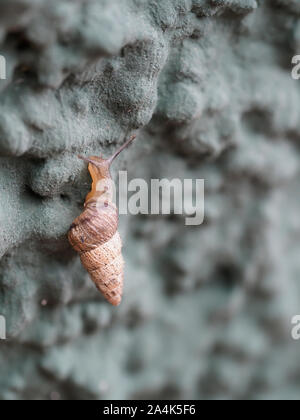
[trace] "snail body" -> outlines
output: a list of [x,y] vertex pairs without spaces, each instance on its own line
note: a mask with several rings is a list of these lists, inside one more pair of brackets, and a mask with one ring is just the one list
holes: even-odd
[[75,219],[70,228],[68,234],[69,241],[73,248],[79,253],[82,264],[88,272],[96,286],[104,296],[111,304],[116,306],[120,304],[122,298],[124,273],[124,262],[122,254],[122,242],[118,230],[118,210],[113,201],[113,183],[110,173],[110,165],[120,152],[132,142],[135,136],[132,136],[110,159],[104,159],[93,156],[86,158],[79,156],[82,159],[88,162],[88,167],[92,180],[92,186],[91,190],[86,197],[83,213]]

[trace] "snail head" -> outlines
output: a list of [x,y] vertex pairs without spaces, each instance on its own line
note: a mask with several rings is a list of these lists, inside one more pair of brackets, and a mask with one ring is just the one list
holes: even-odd
[[104,178],[110,176],[109,172],[110,166],[116,157],[126,148],[131,144],[136,137],[136,135],[132,135],[113,155],[110,158],[106,159],[99,157],[96,156],[86,157],[79,155],[78,157],[83,160],[89,163],[89,169],[91,173],[97,174],[99,178]]

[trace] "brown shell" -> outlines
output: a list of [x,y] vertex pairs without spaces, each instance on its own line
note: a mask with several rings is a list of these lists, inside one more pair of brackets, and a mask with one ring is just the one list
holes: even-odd
[[122,298],[123,286],[123,279],[124,261],[121,252],[122,242],[117,230],[113,237],[105,243],[90,251],[82,253],[80,256],[82,264],[86,268],[97,287],[111,304],[116,305],[120,304]]
[[114,305],[119,305],[122,299],[124,262],[121,252],[121,239],[117,230],[118,226],[118,213],[115,204],[111,201],[112,193],[107,186],[103,191],[97,191],[97,186],[98,182],[110,178],[109,170],[110,160],[105,160],[100,158],[90,157],[89,169],[93,182],[91,192],[86,196],[85,208],[83,212],[79,217],[75,219],[69,230],[68,235],[69,241],[72,246],[80,255],[81,261],[83,265],[89,273],[96,286],[110,303]]
[[118,224],[118,216],[116,206],[109,202],[106,207],[104,204],[97,206],[93,203],[86,206],[84,212],[77,218],[74,221],[70,228],[68,236],[70,243],[75,250],[80,253],[89,251],[110,240],[117,230]]

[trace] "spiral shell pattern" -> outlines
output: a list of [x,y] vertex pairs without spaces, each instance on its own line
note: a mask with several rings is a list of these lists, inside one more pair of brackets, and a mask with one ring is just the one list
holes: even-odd
[[113,305],[119,305],[122,299],[123,285],[123,277],[124,261],[121,252],[122,245],[120,236],[117,230],[118,222],[117,209],[112,203],[102,204],[98,206],[93,203],[89,203],[86,207],[85,211],[74,221],[70,228],[68,236],[71,244],[76,251],[80,254],[80,258],[83,265],[89,273],[96,286],[108,301]]
[[80,255],[81,262],[88,272],[95,285],[109,302],[113,305],[119,305],[122,299],[124,262],[121,251],[122,245],[121,239],[117,229],[118,227],[118,214],[117,209],[112,200],[113,195],[111,189],[111,179],[109,171],[110,160],[106,160],[99,158],[93,157],[89,159],[89,169],[93,182],[91,191],[87,196],[83,213],[75,219],[70,228],[68,234],[68,238],[71,245]]

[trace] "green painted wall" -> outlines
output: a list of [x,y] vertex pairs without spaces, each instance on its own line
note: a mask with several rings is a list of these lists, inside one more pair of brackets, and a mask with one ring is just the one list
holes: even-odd
[[[0,340],[0,399],[199,398],[300,398],[300,344],[290,339],[291,317],[300,312],[300,201],[299,196],[300,82],[291,78],[291,57],[300,52],[300,9],[298,1],[212,0],[90,0],[86,1],[0,0],[0,53],[7,61],[7,80],[0,80],[0,314],[7,319],[7,340]],[[139,140],[114,163],[113,176],[127,167],[132,178],[205,178],[205,223],[197,227],[186,227],[182,216],[122,216],[120,222],[126,265],[125,293],[122,305],[117,308],[110,307],[97,292],[68,243],[66,233],[74,218],[80,214],[90,181],[85,164],[77,158],[77,153],[109,155],[132,131],[137,131]]]

